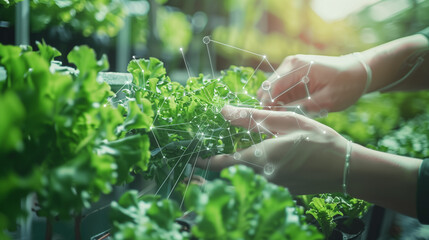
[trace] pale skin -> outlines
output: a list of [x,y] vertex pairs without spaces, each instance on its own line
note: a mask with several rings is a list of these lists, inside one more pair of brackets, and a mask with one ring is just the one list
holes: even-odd
[[[347,140],[331,128],[301,115],[285,111],[259,110],[225,106],[222,111],[224,118],[231,121],[232,125],[248,128],[252,131],[263,132],[273,137],[240,152],[242,161],[237,161],[232,154],[225,154],[198,161],[199,167],[206,167],[208,162],[211,169],[219,170],[234,164],[242,163],[250,166],[262,174],[264,164],[271,163],[276,171],[266,177],[272,182],[287,187],[293,194],[308,194],[342,192],[343,174],[346,152]],[[331,112],[343,110],[353,104],[362,96],[366,82],[366,71],[360,62],[352,55],[336,57],[297,55],[285,59],[277,70],[278,73],[286,73],[312,61],[309,86],[311,96],[310,100],[302,93],[302,89],[291,90],[271,102],[269,95],[277,96],[293,85],[293,79],[301,79],[305,73],[298,71],[278,80],[276,75],[268,79],[273,82],[269,91],[260,89],[257,95],[262,102],[275,110],[285,110],[278,105],[298,105],[310,112],[325,109]],[[352,142],[352,147],[347,185],[347,191],[349,195],[399,212],[416,218],[416,190],[418,170],[423,160],[394,155],[369,149]],[[363,59],[373,71],[373,80],[367,92],[375,91],[395,81],[397,76],[394,70],[398,69],[408,56],[418,50],[428,48],[429,42],[423,35],[414,35],[390,42],[362,52]],[[429,82],[425,82],[420,79],[411,79],[389,90],[417,90],[429,88]],[[262,156],[254,153],[257,148],[265,150]],[[237,111],[246,112],[237,119]]]

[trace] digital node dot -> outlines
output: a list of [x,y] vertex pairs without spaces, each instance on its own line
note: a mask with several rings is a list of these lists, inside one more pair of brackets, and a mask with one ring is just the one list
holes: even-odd
[[308,76],[303,76],[305,77],[302,77],[301,81],[306,84],[309,83],[310,80]]
[[254,154],[256,157],[260,157],[264,154],[263,153],[262,149],[258,148],[256,148],[254,152]]
[[248,116],[247,111],[241,110],[243,111],[239,111],[239,117],[242,118],[246,118]]
[[205,44],[209,44],[211,40],[209,36],[205,36],[204,38],[203,36],[203,43]]
[[183,48],[179,48],[180,51],[183,52]]
[[235,152],[233,155],[233,158],[236,160],[240,160],[241,158],[241,154],[239,152]]
[[274,173],[275,169],[274,165],[270,163],[266,163],[268,164],[265,164],[264,169],[264,174],[270,176],[268,175],[272,175]]
[[271,82],[267,81],[264,81],[261,86],[263,90],[267,91],[270,90],[271,86]]
[[328,111],[326,109],[322,109],[321,111],[320,109],[319,116],[322,118],[326,118],[328,115]]

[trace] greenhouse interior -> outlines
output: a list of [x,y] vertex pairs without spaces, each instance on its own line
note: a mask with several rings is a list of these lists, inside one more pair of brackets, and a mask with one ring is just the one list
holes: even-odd
[[333,239],[429,239],[429,149],[429,0],[154,0],[0,0],[0,240],[31,239],[149,240],[211,239],[215,240],[282,239],[300,240]]

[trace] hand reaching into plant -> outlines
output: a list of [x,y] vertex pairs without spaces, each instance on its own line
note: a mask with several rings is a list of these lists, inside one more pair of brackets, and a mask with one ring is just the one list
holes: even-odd
[[[355,103],[360,97],[364,90],[366,82],[366,74],[361,64],[354,56],[349,55],[338,57],[307,55],[294,55],[286,58],[274,74],[267,80],[269,83],[259,89],[258,96],[265,106],[273,106],[290,105],[295,106],[299,105],[307,111],[312,112],[318,112],[322,110],[333,111],[340,111]],[[284,109],[282,108],[273,108],[276,109]]]
[[428,81],[423,78],[408,79],[405,83],[392,84],[405,74],[398,71],[410,55],[419,50],[427,48],[428,40],[420,33],[381,45],[365,51],[359,54],[353,54],[337,57],[306,55],[298,55],[287,57],[276,71],[261,87],[258,92],[258,96],[265,106],[269,106],[273,109],[278,110],[289,109],[281,106],[300,106],[307,111],[316,113],[338,111],[343,110],[353,104],[365,93],[377,90],[415,90],[429,87]]
[[[250,131],[262,132],[272,137],[260,143],[232,154],[217,155],[205,160],[198,160],[198,165],[203,168],[208,167],[214,170],[219,170],[235,164],[245,164],[264,174],[271,182],[288,187],[292,194],[309,194],[335,192],[342,192],[344,167],[347,150],[347,140],[332,129],[307,117],[291,112],[268,111],[227,106],[222,109],[222,115],[234,125],[246,128]],[[356,144],[351,144],[349,172],[346,181],[347,193],[354,197],[386,207],[411,216],[416,216],[416,194],[418,170],[423,160],[374,151]]]
[[[260,143],[231,155],[224,154],[215,156],[210,159],[210,168],[218,170],[239,163],[254,167],[256,171],[274,172],[268,177],[274,183],[288,187],[293,194],[305,194],[327,192],[341,192],[342,172],[347,141],[332,129],[313,120],[292,112],[283,112],[251,109],[228,106],[223,108],[222,113],[226,120],[230,120],[232,125],[248,128],[249,131],[262,132],[272,137]],[[200,165],[204,165],[204,161],[200,161]]]

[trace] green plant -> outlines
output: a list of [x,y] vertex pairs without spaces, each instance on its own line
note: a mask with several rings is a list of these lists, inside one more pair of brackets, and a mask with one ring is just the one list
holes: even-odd
[[325,198],[314,197],[310,203],[311,209],[307,210],[306,214],[311,214],[318,223],[325,237],[328,238],[336,226],[336,224],[334,221],[334,217],[338,215],[343,215],[343,213],[339,210],[339,206],[335,203],[328,203]]
[[[191,231],[192,235],[200,239],[322,239],[322,235],[317,232],[316,228],[299,221],[294,212],[294,203],[290,194],[286,189],[269,183],[261,176],[256,175],[250,168],[243,166],[233,166],[222,171],[221,175],[227,182],[219,179],[209,183],[201,190],[199,186],[194,185],[189,188],[185,201],[188,211],[195,211],[197,215],[196,222]],[[140,233],[144,236],[150,236],[150,239],[166,239],[165,236],[175,236],[175,239],[188,239],[189,234],[185,232],[178,232],[178,226],[173,220],[181,215],[177,205],[170,200],[155,200],[159,198],[152,196],[143,196],[138,202],[136,191],[125,194],[118,203],[113,203],[111,216],[113,224],[112,234],[115,239],[135,239],[134,233]]]
[[205,158],[215,154],[230,153],[263,140],[263,136],[256,133],[249,133],[241,128],[231,126],[229,122],[224,120],[220,112],[223,106],[227,104],[259,106],[259,102],[254,97],[258,88],[265,79],[263,72],[254,72],[252,68],[237,67],[233,66],[227,70],[217,79],[208,79],[201,75],[197,77],[190,77],[185,87],[170,80],[162,63],[156,58],[132,60],[128,66],[128,70],[133,76],[131,87],[125,91],[129,97],[151,99],[152,109],[155,114],[153,123],[150,127],[151,150],[152,154],[148,171],[145,175],[149,177],[153,177],[159,182],[165,179],[164,164],[172,167],[176,166],[175,170],[178,177],[182,168],[193,158],[200,157]]
[[150,195],[139,197],[137,191],[132,190],[123,194],[118,202],[113,202],[111,205],[111,211],[110,216],[113,221],[112,238],[118,240],[137,240],[141,239],[162,240],[174,240],[189,239],[189,234],[180,231],[180,225],[174,220],[182,215],[182,214],[178,206],[175,202],[165,199],[161,200],[159,197]]
[[2,235],[4,229],[14,229],[18,218],[26,216],[25,210],[21,209],[21,201],[34,192],[37,199],[37,213],[48,218],[48,226],[54,218],[66,219],[72,217],[81,218],[82,209],[89,207],[91,203],[98,200],[101,195],[110,192],[113,184],[121,184],[131,181],[132,177],[129,173],[135,169],[146,170],[149,157],[149,138],[142,129],[139,134],[129,135],[130,130],[149,128],[153,113],[146,99],[139,99],[140,106],[133,100],[127,101],[123,106],[113,107],[109,100],[113,94],[108,85],[97,81],[98,72],[108,67],[107,60],[104,56],[98,61],[93,50],[85,46],[75,47],[68,55],[68,61],[76,65],[77,70],[58,67],[50,61],[61,54],[43,42],[37,44],[39,51],[34,51],[29,47],[21,47],[0,45],[0,65],[5,68],[7,75],[6,79],[0,82],[0,113],[2,117],[0,121],[0,156],[2,168],[0,170],[0,226]]
[[110,36],[115,36],[121,28],[126,14],[125,7],[122,1],[118,0],[101,0],[89,1],[71,0],[67,1],[57,0],[39,0],[35,1],[31,1],[31,28],[33,32],[38,32],[48,27],[59,26],[68,26],[77,32],[81,32],[85,36],[91,35],[92,33],[103,34]]
[[371,204],[363,200],[358,199],[343,195],[344,194],[322,194],[321,196],[324,198],[327,203],[333,203],[337,204],[339,209],[343,214],[343,216],[346,216],[347,218],[344,223],[347,225],[351,224],[353,220],[361,217],[367,212],[369,207]]

